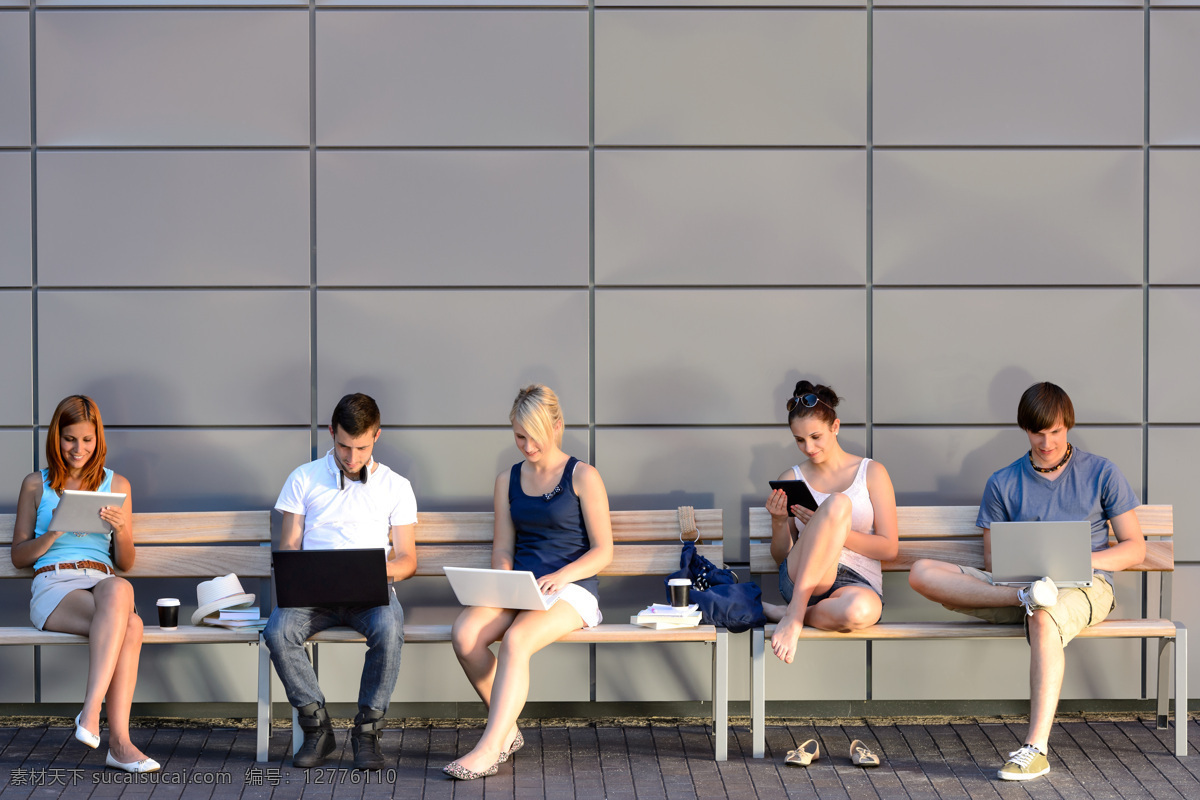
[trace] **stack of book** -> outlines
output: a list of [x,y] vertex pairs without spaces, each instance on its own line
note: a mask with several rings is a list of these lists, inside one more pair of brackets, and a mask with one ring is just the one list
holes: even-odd
[[234,629],[263,629],[267,623],[266,619],[261,618],[260,608],[256,606],[238,606],[220,610],[219,615],[210,616],[205,619],[204,623]]
[[653,604],[631,618],[631,623],[659,630],[673,628],[695,627],[699,625],[703,616],[696,604],[683,607],[675,607],[664,604]]

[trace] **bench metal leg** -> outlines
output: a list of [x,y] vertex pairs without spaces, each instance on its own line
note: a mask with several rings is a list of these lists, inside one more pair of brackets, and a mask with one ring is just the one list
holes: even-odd
[[756,628],[751,630],[751,657],[750,690],[752,743],[752,754],[754,758],[763,758],[765,754],[765,632],[763,628]]
[[1157,728],[1161,730],[1168,728],[1170,704],[1169,682],[1171,665],[1168,659],[1168,648],[1174,644],[1173,640],[1161,637],[1158,641],[1157,703],[1156,710],[1156,718]]
[[1186,628],[1183,624],[1176,622],[1175,655],[1175,722],[1176,726],[1175,747],[1175,754],[1179,757],[1187,756],[1188,695],[1187,684],[1187,633]]
[[269,650],[261,633],[257,647],[258,655],[257,726],[256,730],[257,762],[267,762],[269,758],[269,742],[271,730],[271,691]]
[[728,709],[729,695],[729,631],[719,628],[713,652],[713,706],[714,756],[716,761],[726,761],[728,757],[729,727]]

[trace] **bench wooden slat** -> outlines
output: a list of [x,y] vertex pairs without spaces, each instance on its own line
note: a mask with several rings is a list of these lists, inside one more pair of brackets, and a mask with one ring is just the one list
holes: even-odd
[[[596,628],[574,631],[557,641],[569,643],[627,643],[650,642],[712,642],[716,640],[717,629],[713,626],[703,625],[692,628],[664,630],[656,630],[632,624],[604,624]],[[406,642],[449,642],[451,625],[406,625],[404,629]],[[361,643],[365,641],[364,637],[352,629],[339,627],[326,630],[310,638],[310,641],[321,643]]]
[[[133,515],[136,544],[162,544],[264,542],[270,542],[270,512],[258,510],[226,512],[174,512],[170,513],[138,512]],[[0,518],[0,544],[11,545],[15,518],[15,514],[2,514]]]
[[[419,543],[435,544],[466,543],[491,543],[493,536],[493,512],[420,512],[415,534]],[[615,542],[667,541],[676,538],[674,533],[677,529],[677,512],[673,510],[611,511],[610,516]],[[722,509],[698,509],[695,513],[697,527],[704,541],[719,541],[722,536],[723,514]]]
[[[1001,625],[970,621],[945,621],[941,622],[891,622],[878,624],[861,630],[844,633],[805,627],[800,638],[800,647],[807,640],[835,640],[844,641],[867,640],[1003,639],[1010,638],[1024,638],[1024,627],[1020,625]],[[1176,633],[1175,623],[1164,619],[1110,619],[1085,629],[1077,635],[1081,638],[1139,638],[1174,637]],[[764,634],[769,638],[775,629],[775,625],[767,625]]]
[[[258,640],[258,631],[236,630],[207,626],[191,626],[186,619],[176,631],[165,631],[155,626],[144,627],[143,642],[149,644],[200,643],[236,643],[255,644]],[[72,634],[37,630],[31,627],[0,627],[0,645],[88,644],[88,637]]]
[[[881,563],[884,572],[908,571],[917,559],[930,558],[982,569],[984,564],[982,538],[978,537],[970,540],[941,540],[935,541],[913,540],[901,540],[899,554],[897,560]],[[1146,554],[1142,563],[1128,568],[1125,572],[1174,571],[1173,542],[1165,540],[1146,541]],[[778,566],[771,555],[769,542],[750,542],[750,559],[751,571],[755,573],[769,573],[777,570]]]
[[[982,535],[975,525],[978,513],[978,506],[898,506],[897,519],[901,540],[913,536],[925,539],[950,538],[965,538]],[[1144,505],[1138,507],[1135,512],[1144,535],[1148,537],[1171,537],[1173,533],[1173,506]],[[771,524],[770,515],[764,507],[749,508],[750,540],[771,539]]]
[[270,511],[257,510],[253,511],[225,512],[134,513],[135,542],[139,545],[180,544],[200,543],[211,544],[243,542],[270,542]]
[[[135,537],[138,544],[167,544],[245,542],[270,542],[270,510],[227,512],[139,512],[134,514]],[[420,512],[416,531],[418,541],[424,543],[491,543],[493,535],[493,512]],[[611,511],[614,540],[620,542],[665,541],[676,538],[677,514],[674,510]],[[718,541],[722,539],[723,513],[721,509],[698,509],[695,513],[697,527],[703,541]],[[11,544],[15,514],[0,514],[0,544]]]
[[[971,506],[930,506],[926,507],[898,507],[900,550],[897,559],[882,565],[884,571],[907,571],[915,561],[921,558],[931,558],[983,569],[982,531],[974,525],[978,508]],[[1141,506],[1135,510],[1147,538],[1145,558],[1141,564],[1131,567],[1126,571],[1174,571],[1174,560],[1172,530],[1172,506]],[[770,553],[770,515],[765,508],[750,508],[750,554],[751,572],[768,573],[777,570],[777,565]]]
[[[133,578],[150,577],[209,579],[232,572],[237,574],[240,579],[270,577],[270,549],[264,546],[208,545],[166,545],[168,546],[138,548],[134,568],[128,572],[120,572],[120,576]],[[12,565],[8,547],[0,547],[0,578],[33,577],[33,568],[17,569]]]
[[[679,568],[681,546],[677,543],[656,545],[652,544],[621,544],[614,546],[613,561],[599,574],[609,576],[659,575],[664,577]],[[491,543],[471,545],[418,545],[417,576],[444,576],[443,566],[487,568],[491,565]],[[703,545],[697,548],[702,555],[719,564],[723,561],[723,549],[721,545]]]

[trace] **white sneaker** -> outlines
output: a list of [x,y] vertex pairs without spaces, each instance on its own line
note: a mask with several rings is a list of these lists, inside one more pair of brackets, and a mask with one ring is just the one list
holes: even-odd
[[1048,577],[1043,577],[1027,587],[1018,590],[1018,599],[1025,608],[1028,616],[1032,616],[1036,610],[1053,607],[1056,603],[1058,598],[1058,589],[1052,580]]

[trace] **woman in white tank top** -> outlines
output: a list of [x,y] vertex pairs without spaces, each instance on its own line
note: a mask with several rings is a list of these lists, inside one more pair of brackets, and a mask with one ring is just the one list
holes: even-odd
[[840,423],[835,410],[840,400],[832,388],[800,380],[787,404],[789,427],[806,461],[785,471],[779,480],[804,479],[819,505],[815,512],[796,504],[789,510],[785,491],[774,490],[765,505],[772,516],[772,555],[780,565],[780,589],[787,606],[764,604],[767,617],[778,624],[771,642],[773,651],[783,662],[792,663],[804,625],[829,630],[852,631],[876,624],[882,612],[882,579],[880,562],[894,559],[899,551],[894,490],[886,469],[880,463],[845,452],[837,440]]

